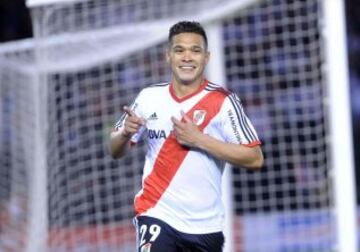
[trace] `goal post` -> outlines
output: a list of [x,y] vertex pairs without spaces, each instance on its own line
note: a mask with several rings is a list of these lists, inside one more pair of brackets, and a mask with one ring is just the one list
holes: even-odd
[[29,172],[29,200],[28,209],[29,219],[27,227],[28,241],[25,248],[25,252],[47,251],[48,231],[48,198],[48,168],[47,157],[48,153],[47,149],[48,139],[48,120],[47,116],[48,112],[47,103],[47,74],[45,74],[41,71],[42,67],[41,64],[45,51],[42,50],[41,41],[36,38],[40,35],[34,26],[35,41],[34,39],[35,47],[34,46],[35,71],[31,74],[32,80],[30,86],[34,100],[33,104],[35,113],[33,130],[34,132],[34,149],[33,164],[31,172]]
[[341,4],[334,0],[278,1],[274,0],[29,0],[36,38],[0,45],[0,156],[0,225],[0,251],[37,251],[75,252],[79,251],[133,252],[135,248],[135,234],[132,222],[133,212],[133,197],[140,187],[146,144],[141,142],[121,160],[111,160],[108,148],[108,135],[120,115],[122,106],[130,103],[140,90],[149,84],[170,81],[170,70],[164,57],[168,29],[175,22],[186,19],[201,21],[208,34],[211,59],[205,73],[210,80],[222,84],[239,96],[260,137],[265,158],[263,170],[253,172],[227,165],[224,176],[223,192],[226,205],[226,251],[324,251],[356,252],[356,225],[352,153],[349,120],[343,26],[339,26]]
[[331,141],[333,145],[343,146],[339,148],[331,148],[334,171],[334,192],[336,223],[337,227],[338,247],[338,251],[358,251],[357,230],[357,217],[355,175],[354,156],[352,136],[350,90],[348,72],[346,37],[345,10],[344,1],[324,1],[324,35],[327,39],[325,44],[327,67],[327,77],[329,97],[329,109],[331,112],[329,123],[331,134]]
[[[221,22],[213,22],[205,27],[207,32],[208,40],[210,41],[209,46],[209,51],[211,52],[210,59],[206,71],[206,75],[209,79],[215,83],[219,83],[226,88],[225,60],[224,59],[224,46],[222,37],[223,31]],[[235,251],[234,246],[234,242],[233,227],[234,221],[233,217],[234,213],[233,202],[232,175],[231,170],[231,166],[227,164],[224,171],[223,175],[222,186],[222,196],[224,204],[225,212],[225,222],[224,235],[225,237],[224,252],[230,252]]]

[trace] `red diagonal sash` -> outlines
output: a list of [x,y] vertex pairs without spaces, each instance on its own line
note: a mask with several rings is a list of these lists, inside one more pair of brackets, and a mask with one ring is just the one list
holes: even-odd
[[[135,210],[137,215],[142,213],[155,206],[171,182],[177,172],[190,149],[179,144],[174,136],[171,133],[170,136],[166,139],[161,148],[156,159],[151,173],[146,177],[144,181],[142,194],[135,199]],[[226,96],[223,92],[211,92],[205,96],[186,113],[191,119],[195,110],[202,110],[206,111],[205,118],[201,125],[198,126],[201,131],[208,125],[211,120],[219,111]]]

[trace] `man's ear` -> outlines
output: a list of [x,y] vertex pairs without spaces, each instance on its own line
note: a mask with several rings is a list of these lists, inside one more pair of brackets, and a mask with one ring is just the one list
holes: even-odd
[[169,48],[166,48],[165,52],[166,62],[169,63],[170,63],[170,52]]
[[205,59],[207,65],[208,61],[209,63],[210,56],[210,52],[208,51],[207,50],[205,58],[206,57]]

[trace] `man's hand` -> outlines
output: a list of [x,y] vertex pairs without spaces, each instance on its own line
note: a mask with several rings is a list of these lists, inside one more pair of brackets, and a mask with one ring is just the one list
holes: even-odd
[[173,123],[173,128],[175,136],[179,144],[184,145],[188,147],[196,147],[197,142],[201,136],[203,134],[202,133],[199,129],[189,117],[182,111],[182,120],[180,121],[175,118],[176,117],[171,117],[171,119]]
[[143,126],[145,125],[145,120],[142,118],[137,116],[128,106],[124,106],[123,109],[127,114],[128,115],[126,119],[125,118],[124,128],[121,134],[125,137],[130,138]]

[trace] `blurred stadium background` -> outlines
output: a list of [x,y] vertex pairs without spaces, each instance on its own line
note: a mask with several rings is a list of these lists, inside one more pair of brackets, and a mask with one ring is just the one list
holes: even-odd
[[[111,160],[108,154],[106,139],[109,131],[121,112],[121,105],[128,103],[141,88],[148,84],[169,80],[169,72],[163,57],[167,28],[174,19],[180,20],[186,17],[202,19],[209,30],[210,42],[220,38],[221,47],[212,46],[215,60],[223,60],[224,70],[216,62],[208,72],[210,79],[223,80],[228,88],[238,93],[263,142],[266,163],[262,172],[254,173],[234,168],[228,176],[232,218],[230,223],[232,245],[227,251],[261,252],[340,251],[336,222],[334,177],[337,173],[332,170],[333,154],[343,147],[332,142],[329,126],[331,107],[328,103],[327,69],[328,63],[324,46],[328,42],[321,29],[324,24],[322,2],[335,0],[254,0],[224,1],[221,7],[216,5],[220,1],[121,0],[117,1],[105,0],[66,0],[67,4],[57,4],[27,8],[24,0],[3,0],[0,4],[0,251],[90,251],[134,251],[134,232],[131,222],[133,197],[139,186],[145,145],[141,144],[122,161]],[[352,133],[356,185],[360,182],[360,6],[356,0],[346,0],[347,59],[349,74]],[[356,205],[360,203],[360,187],[356,186]],[[199,15],[208,7],[213,16]],[[151,21],[165,20],[160,26]],[[138,25],[147,21],[148,27]],[[215,76],[223,71],[224,77]],[[218,55],[219,48],[224,51]]]

